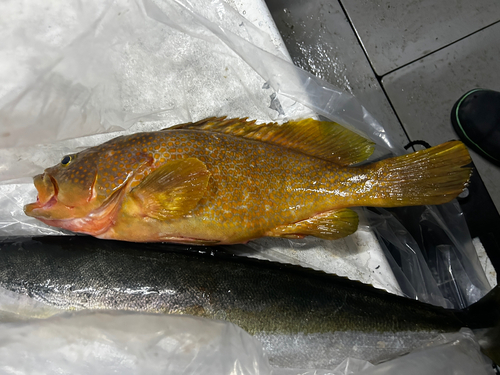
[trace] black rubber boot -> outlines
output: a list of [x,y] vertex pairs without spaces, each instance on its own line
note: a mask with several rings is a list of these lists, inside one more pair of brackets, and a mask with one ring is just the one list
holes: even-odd
[[454,128],[462,141],[469,147],[481,155],[500,167],[500,92],[482,89],[474,89],[463,95],[454,105],[451,114],[451,121]]
[[500,166],[500,92],[489,90],[479,89],[475,89],[466,93],[456,102],[451,111],[451,122],[461,140],[468,146],[482,156],[499,166]]

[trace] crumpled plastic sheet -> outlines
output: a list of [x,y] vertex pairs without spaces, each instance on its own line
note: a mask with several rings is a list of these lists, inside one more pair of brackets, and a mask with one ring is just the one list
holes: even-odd
[[394,374],[415,375],[443,375],[447,374],[460,375],[491,375],[495,374],[491,363],[481,352],[478,344],[469,330],[465,329],[458,333],[441,335],[424,347],[408,354],[377,365],[365,361],[349,358],[332,370],[324,370],[272,369],[272,375],[390,375]]
[[339,375],[416,374],[439,375],[446,374],[463,375],[485,375],[494,373],[491,365],[480,352],[479,347],[470,331],[464,330],[458,333],[441,335],[431,342],[424,348],[375,366],[365,361],[354,359],[347,359],[333,370],[287,369],[271,368],[258,341],[238,327],[230,323],[186,316],[144,314],[125,312],[81,312],[72,314],[64,314],[47,319],[24,322],[1,323],[0,338],[0,371],[4,374],[32,373],[41,374],[108,374],[116,371],[122,374],[147,374],[262,375]]
[[5,374],[108,374],[112,373],[129,374],[233,374],[237,375],[270,374],[270,366],[264,358],[259,342],[234,324],[218,321],[186,316],[124,313],[80,313],[73,315],[64,315],[44,320],[29,322],[2,324],[0,332],[0,373]]
[[[5,181],[29,176],[43,168],[38,159],[48,151],[22,147],[13,151],[12,147],[51,143],[55,154],[59,157],[64,146],[73,148],[75,143],[53,145],[58,141],[122,129],[134,131],[159,128],[214,115],[250,117],[262,121],[279,120],[320,114],[365,133],[385,148],[394,148],[383,128],[366,111],[354,97],[337,89],[294,66],[270,37],[249,22],[224,1],[198,1],[195,6],[186,1],[165,0],[155,4],[152,0],[116,0],[98,4],[62,2],[49,11],[34,2],[3,2],[3,19],[13,18],[13,22],[1,24],[8,43],[2,45],[0,52],[5,56],[0,97],[0,148],[10,148],[9,152],[3,152],[0,179]],[[82,146],[100,143],[104,137],[82,141]],[[69,19],[67,23],[58,23],[63,16]]]
[[[309,237],[299,240],[295,240],[276,238],[262,238],[249,242],[242,252],[238,248],[230,247],[227,251],[232,251],[236,254],[298,265],[343,276],[363,282],[388,291],[394,294],[403,295],[402,290],[393,275],[393,271],[373,231],[368,227],[361,224],[360,229],[350,236],[334,241],[328,241],[313,237]],[[362,211],[358,210],[360,216],[364,215]]]
[[462,309],[477,301],[490,290],[490,285],[480,263],[461,210],[456,201],[445,205],[427,207],[420,217],[420,229],[424,246],[426,250],[429,266],[436,281],[445,298],[454,302],[454,307]]
[[491,375],[495,373],[492,366],[491,362],[481,353],[479,345],[475,340],[472,331],[463,328],[460,332],[448,334],[442,334],[428,344],[427,346],[395,359],[364,370],[358,373],[364,375],[401,374],[409,375],[418,374],[431,374],[439,375],[450,374],[459,375],[464,374]]
[[448,308],[462,309],[477,301],[487,293],[491,288],[479,260],[464,219],[463,214],[457,201],[450,203],[438,206],[429,206],[409,209],[409,213],[415,215],[418,222],[418,233],[421,245],[408,231],[389,211],[380,208],[365,210],[371,228],[375,233],[404,296]]
[[371,228],[375,232],[381,246],[389,262],[404,295],[408,297],[448,308],[452,307],[451,302],[445,299],[440,290],[418,245],[411,235],[398,220],[387,211],[382,209],[378,209],[371,211],[366,211]]

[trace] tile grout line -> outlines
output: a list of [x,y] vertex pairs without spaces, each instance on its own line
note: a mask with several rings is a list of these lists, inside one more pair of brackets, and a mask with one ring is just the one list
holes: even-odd
[[[379,76],[381,80],[386,76],[394,72],[425,58],[433,54],[451,46],[488,28],[500,23],[500,19],[479,29],[460,38],[456,40],[434,50],[418,58],[389,71],[380,76],[376,73],[375,73],[378,78]],[[361,42],[362,47],[368,59],[368,56]],[[356,32],[357,37],[359,42],[361,40]],[[349,18],[349,22],[354,29],[353,25]],[[373,67],[370,60],[370,64],[373,70]]]
[[[356,30],[344,6],[343,5],[341,0],[337,0],[345,16],[347,21],[351,27],[355,35],[369,65],[387,100],[403,131],[409,143],[412,141],[401,120],[401,119],[395,109],[395,108],[382,83],[383,76],[379,76],[375,71],[373,65],[363,44],[361,39]],[[413,146],[412,145],[412,149],[415,150]]]
[[446,48],[471,36],[499,23],[500,23],[500,20],[491,23],[479,29],[443,46],[416,59],[404,64],[381,75],[377,74],[370,58],[360,36],[357,31],[344,6],[342,0],[338,0],[338,2],[358,41],[358,42],[361,47],[371,69],[387,99],[389,104],[408,140],[413,141],[406,130],[401,119],[398,114],[385,88],[382,81],[384,77],[431,55]]

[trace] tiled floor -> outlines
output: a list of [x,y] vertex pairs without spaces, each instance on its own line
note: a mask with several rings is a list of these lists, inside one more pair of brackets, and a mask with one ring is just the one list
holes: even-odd
[[380,1],[362,0],[341,0],[343,5],[361,42],[364,47],[377,74],[381,76],[406,64],[410,63],[496,22],[500,20],[500,3],[496,0],[477,0],[473,1],[453,0],[384,0]]
[[[267,0],[268,6],[295,64],[332,83],[356,95],[369,111],[386,127],[394,142],[404,145],[410,140],[422,139],[433,145],[456,137],[449,121],[451,107],[461,94],[472,88],[481,87],[500,91],[500,3],[496,0],[479,0],[475,2],[467,2],[460,0],[404,0],[400,1],[388,0],[376,2],[365,0],[311,0],[306,2],[299,0]],[[500,210],[500,169],[473,153],[473,159],[497,209]]]

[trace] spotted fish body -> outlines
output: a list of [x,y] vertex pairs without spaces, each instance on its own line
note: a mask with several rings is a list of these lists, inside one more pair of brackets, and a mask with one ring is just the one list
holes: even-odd
[[461,142],[451,142],[429,150],[360,167],[347,166],[366,159],[373,150],[371,143],[336,124],[309,120],[278,125],[274,124],[259,125],[241,120],[208,119],[197,123],[185,124],[158,132],[141,133],[116,138],[104,144],[64,158],[61,164],[47,169],[44,174],[35,177],[35,185],[39,193],[37,202],[25,207],[26,213],[52,225],[104,238],[134,241],[169,241],[205,244],[220,243],[239,243],[263,236],[298,238],[309,235],[332,239],[342,237],[356,231],[357,215],[346,207],[366,205],[389,206],[442,203],[451,200],[462,191],[470,175],[470,170],[462,167],[470,161],[467,151]]

